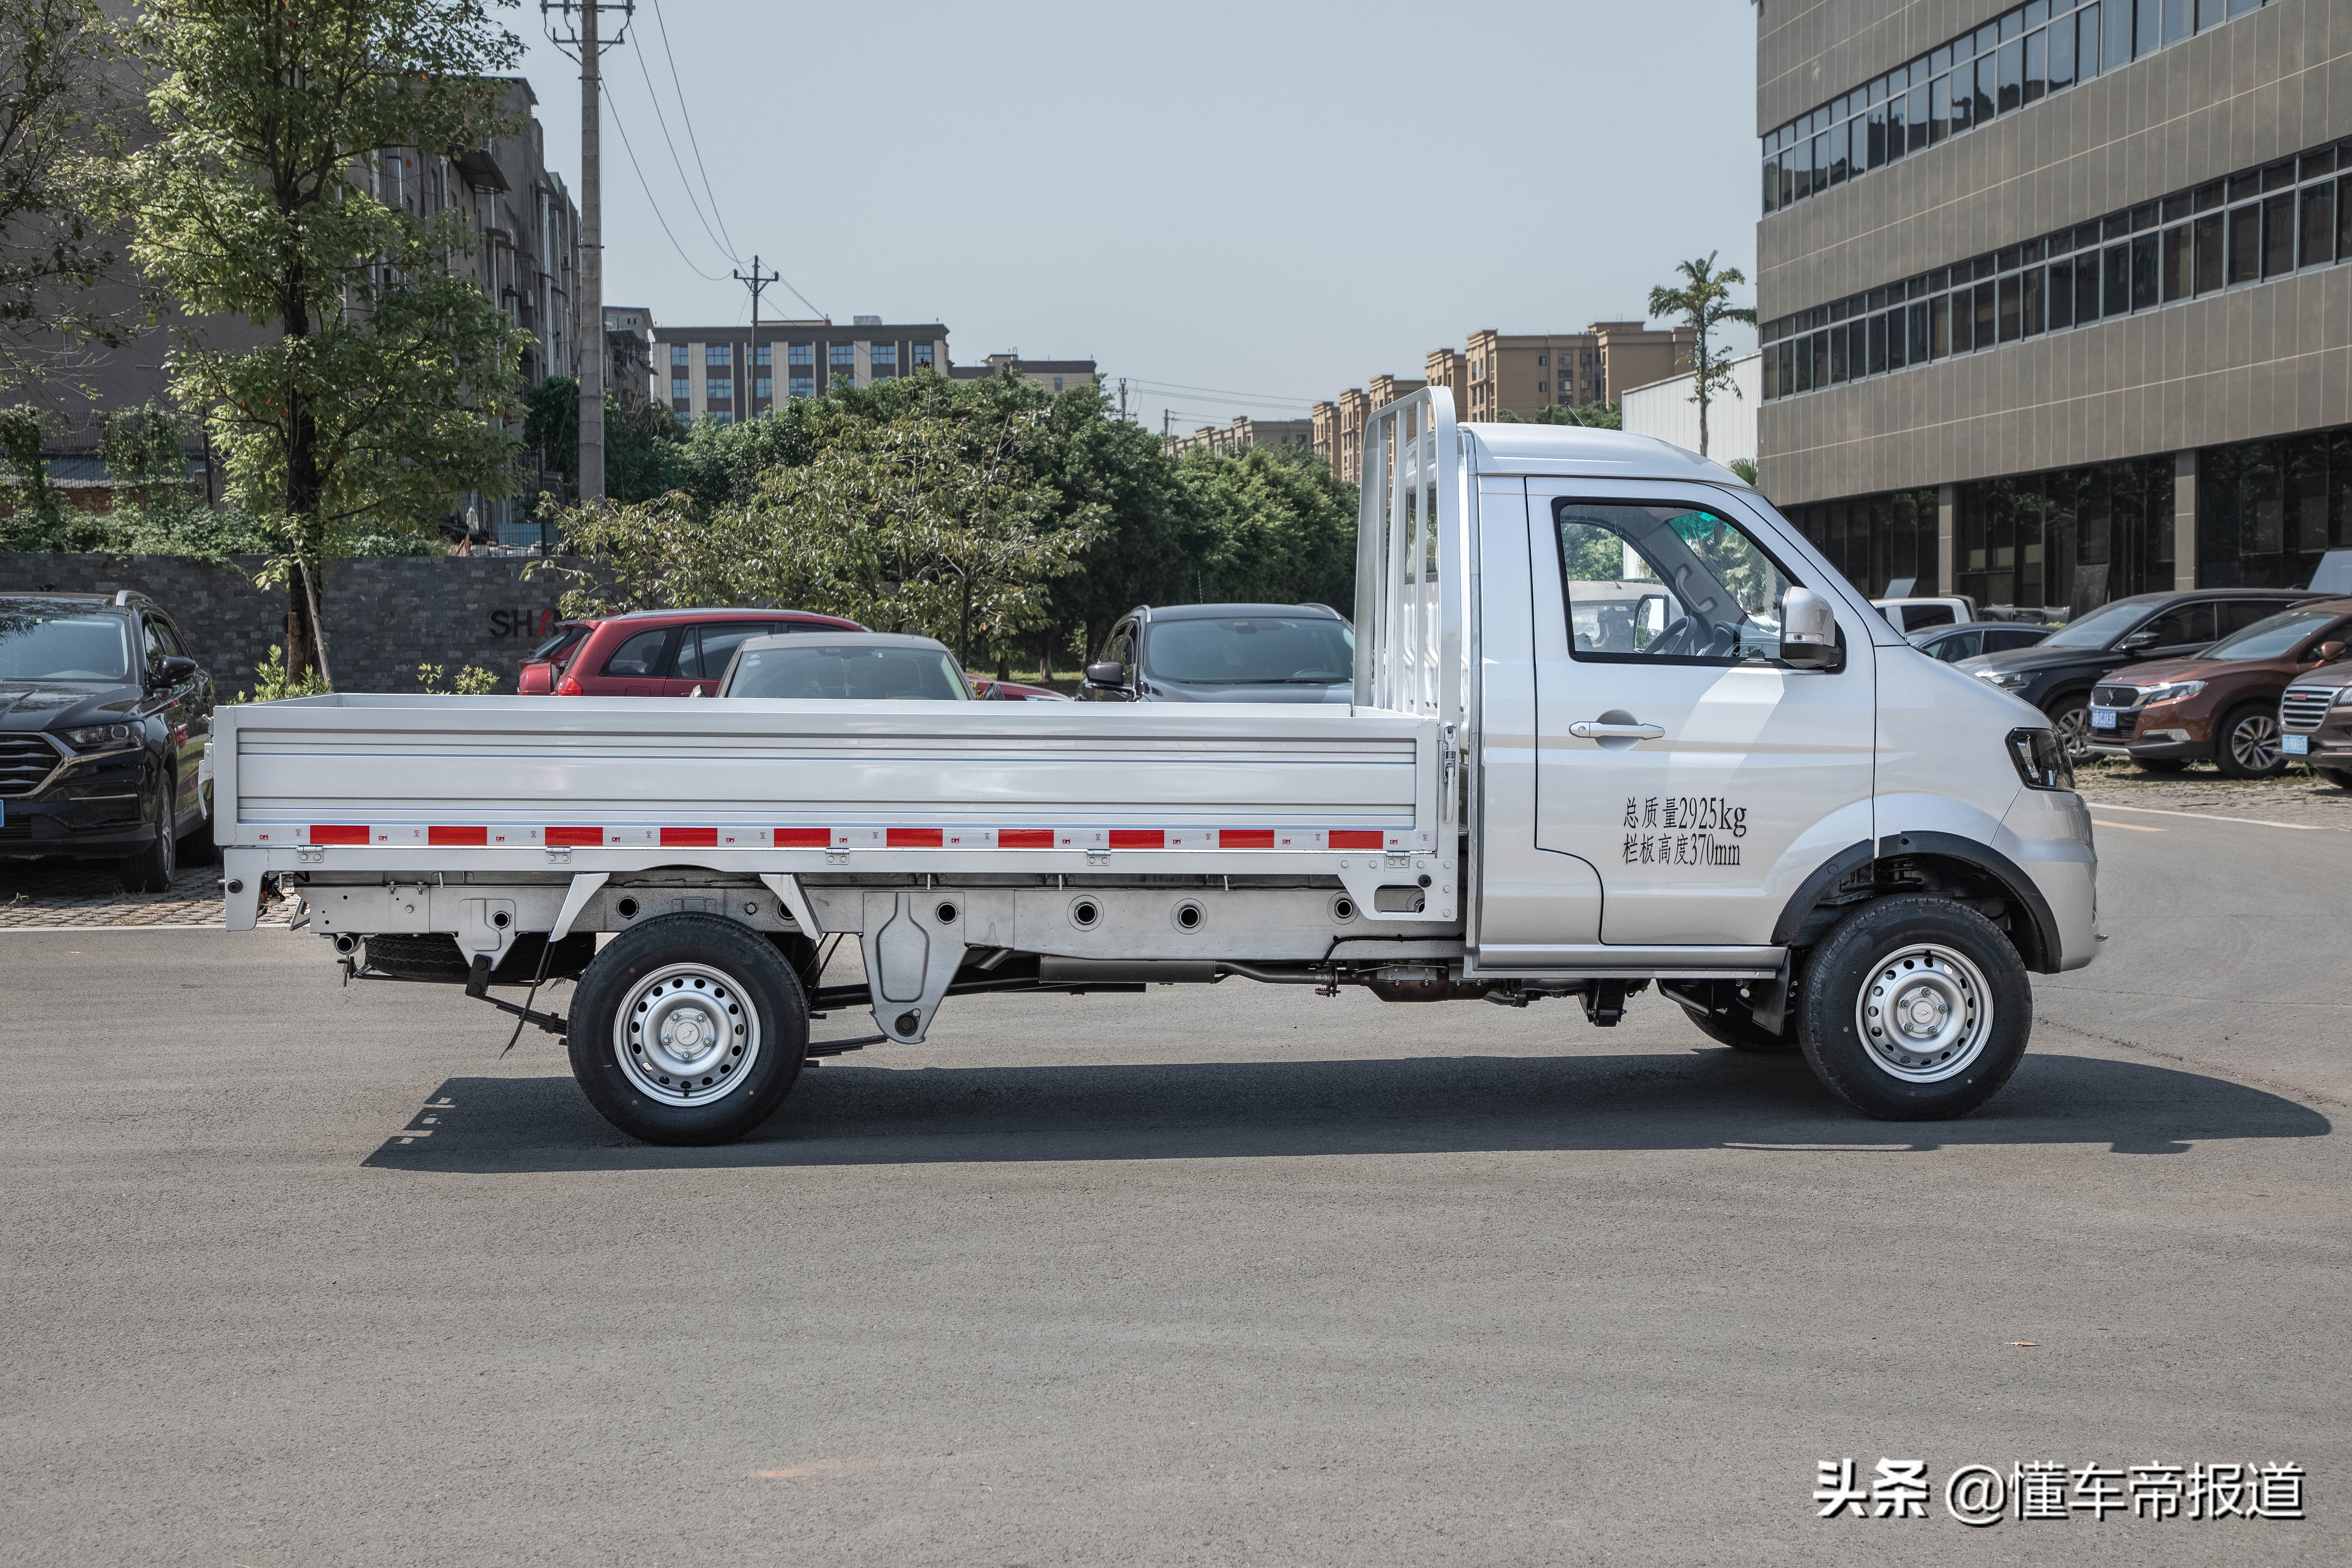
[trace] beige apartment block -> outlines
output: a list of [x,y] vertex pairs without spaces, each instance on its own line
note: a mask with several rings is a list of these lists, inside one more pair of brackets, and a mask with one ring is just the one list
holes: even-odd
[[1654,330],[1637,321],[1592,322],[1583,332],[1535,335],[1506,335],[1489,328],[1471,334],[1465,352],[1466,398],[1457,399],[1457,413],[1465,419],[1492,422],[1507,413],[1526,418],[1549,405],[1618,401],[1625,390],[1673,376],[1696,342],[1688,329]]
[[1467,356],[1456,350],[1439,349],[1430,352],[1425,357],[1423,385],[1444,387],[1452,395],[1456,418],[1466,417],[1469,386]]
[[1337,472],[1342,472],[1339,468],[1339,410],[1336,402],[1316,402],[1310,412],[1311,441],[1315,453]]
[[1164,438],[1164,450],[1171,457],[1196,450],[1218,454],[1233,455],[1255,448],[1289,448],[1311,447],[1315,438],[1313,419],[1276,420],[1255,419],[1246,416],[1236,416],[1227,426],[1202,426],[1190,436],[1171,436]]

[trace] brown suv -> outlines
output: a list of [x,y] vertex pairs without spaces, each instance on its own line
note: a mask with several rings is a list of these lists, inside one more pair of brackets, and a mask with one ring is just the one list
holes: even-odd
[[2352,659],[2296,679],[2285,690],[2281,704],[2282,747],[2287,756],[2305,762],[2313,771],[2340,787],[2352,790]]
[[2258,620],[2193,656],[2126,666],[2105,677],[2091,693],[2088,733],[2095,752],[2128,756],[2145,771],[2176,772],[2191,761],[2210,758],[2229,777],[2263,779],[2283,772],[2290,759],[2281,744],[2280,701],[2290,682],[2343,659],[2352,637],[2352,596],[2305,601]]

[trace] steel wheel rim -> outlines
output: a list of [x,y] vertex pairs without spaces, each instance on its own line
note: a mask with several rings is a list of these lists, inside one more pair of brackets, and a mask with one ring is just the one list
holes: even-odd
[[2091,740],[2088,710],[2078,705],[2059,714],[2056,723],[2063,742],[2070,756],[2078,760],[2088,757]]
[[2246,717],[2231,729],[2229,740],[2232,759],[2242,767],[2251,772],[2263,772],[2276,764],[2281,755],[2279,730],[2275,721],[2266,714],[2255,713]]
[[1981,1055],[1992,1033],[1993,1007],[1983,972],[1965,954],[1945,944],[1928,942],[1901,947],[1880,960],[1863,983],[1855,1009],[1857,1034],[1876,1068],[1903,1081],[1924,1084],[1945,1081],[1967,1070]]
[[744,1080],[758,1059],[762,1041],[757,1012],[740,984],[725,971],[705,962],[668,964],[641,978],[625,995],[613,1017],[614,1057],[634,1088],[649,1099],[672,1106],[699,1105],[721,1099]]

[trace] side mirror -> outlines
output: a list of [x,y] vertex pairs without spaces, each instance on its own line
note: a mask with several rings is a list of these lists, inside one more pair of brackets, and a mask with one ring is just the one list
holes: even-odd
[[2334,662],[2345,657],[2347,646],[2346,642],[2339,640],[2332,640],[2321,643],[2314,651],[2314,659],[2322,664]]
[[158,661],[153,669],[154,682],[159,685],[173,685],[194,678],[200,673],[200,667],[194,659],[177,656],[166,656]]
[[2158,632],[2144,629],[2126,636],[2117,646],[2120,650],[2135,650],[2150,647],[2157,641]]
[[1120,661],[1103,661],[1087,665],[1084,671],[1085,681],[1088,686],[1109,688],[1122,688],[1126,679],[1126,667]]
[[1827,599],[1802,586],[1791,586],[1783,598],[1780,656],[1783,662],[1799,668],[1831,670],[1843,668],[1843,657],[1837,642],[1838,632],[1832,608]]

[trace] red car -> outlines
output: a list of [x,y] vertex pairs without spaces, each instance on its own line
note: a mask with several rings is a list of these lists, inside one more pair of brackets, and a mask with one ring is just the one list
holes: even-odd
[[517,692],[523,695],[547,695],[552,692],[556,671],[565,663],[585,636],[600,623],[592,620],[557,622],[552,632],[527,656],[519,672]]
[[[867,630],[854,621],[797,610],[698,608],[639,612],[579,624],[585,633],[547,659],[551,694],[570,696],[689,696],[698,689],[711,697],[738,645],[749,637],[772,633]],[[526,664],[518,689],[526,693],[535,690],[531,668]]]

